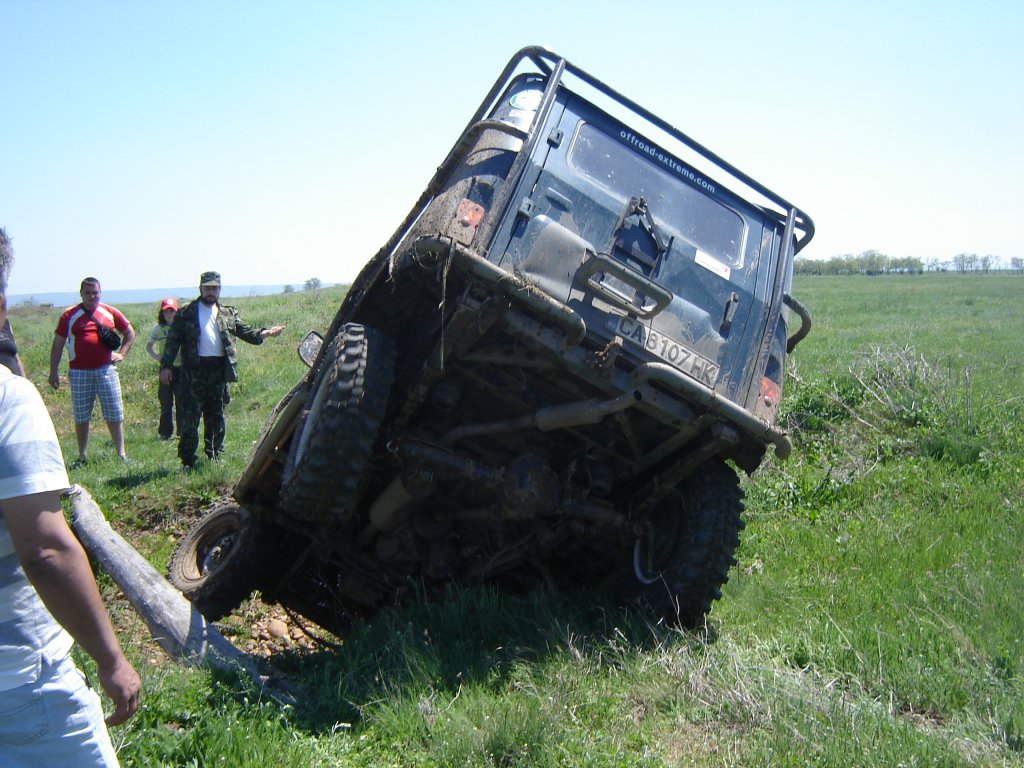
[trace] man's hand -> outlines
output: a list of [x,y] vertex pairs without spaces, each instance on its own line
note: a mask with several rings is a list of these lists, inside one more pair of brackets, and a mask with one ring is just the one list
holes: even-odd
[[171,386],[173,379],[173,370],[170,368],[162,368],[160,371],[159,378],[161,383],[167,386]]
[[268,328],[262,329],[261,334],[263,338],[270,337],[274,337],[279,336],[282,332],[286,326],[279,325]]
[[57,490],[0,500],[0,508],[22,569],[53,618],[65,628],[78,644],[96,663],[101,686],[114,703],[115,710],[107,722],[114,724],[126,721],[138,708],[141,684],[137,673],[125,657],[99,593],[86,552],[67,523]]
[[123,354],[117,351],[111,352],[111,363],[116,365],[124,361],[125,357]]
[[55,390],[59,388],[60,384],[60,379],[58,373],[51,373],[48,378],[49,385]]
[[112,726],[122,724],[135,714],[139,707],[141,692],[141,681],[136,671],[122,654],[118,662],[108,669],[97,667],[98,674],[100,683],[104,691],[114,704],[115,710],[104,720],[108,726]]

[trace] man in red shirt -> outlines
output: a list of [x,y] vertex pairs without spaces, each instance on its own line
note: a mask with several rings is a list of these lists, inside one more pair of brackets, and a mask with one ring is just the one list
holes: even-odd
[[[101,288],[97,278],[87,277],[82,282],[80,288],[81,303],[64,310],[58,323],[51,349],[49,383],[56,390],[60,384],[58,370],[65,346],[68,350],[69,364],[68,376],[72,397],[73,417],[78,445],[80,462],[86,463],[91,416],[97,395],[118,457],[126,462],[123,428],[123,410],[120,385],[116,365],[124,360],[136,337],[133,327],[121,312],[114,307],[100,302]],[[100,340],[98,324],[115,329],[124,335],[119,349],[111,351]]]

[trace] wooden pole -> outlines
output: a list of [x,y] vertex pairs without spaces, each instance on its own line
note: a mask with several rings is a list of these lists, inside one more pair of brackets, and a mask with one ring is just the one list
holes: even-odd
[[270,697],[282,704],[295,706],[299,698],[282,683],[274,680],[256,661],[239,650],[220,634],[179,591],[162,576],[129,544],[111,528],[101,510],[84,487],[76,485],[71,490],[72,528],[86,550],[103,568],[124,592],[129,601],[146,623],[153,638],[170,655],[196,665],[205,665],[216,669],[244,673]]

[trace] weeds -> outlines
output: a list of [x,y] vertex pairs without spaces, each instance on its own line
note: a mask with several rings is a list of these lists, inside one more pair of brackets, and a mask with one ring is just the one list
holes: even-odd
[[[795,287],[815,313],[815,330],[792,359],[783,407],[796,447],[788,463],[768,460],[747,483],[747,524],[735,568],[702,633],[682,633],[622,612],[593,593],[512,597],[488,590],[454,590],[435,603],[417,602],[354,624],[332,651],[278,651],[271,661],[308,694],[304,712],[265,703],[241,682],[167,660],[108,578],[99,579],[123,640],[144,678],[143,711],[113,734],[126,766],[516,766],[970,766],[1006,768],[1024,765],[1024,579],[1018,545],[1024,534],[1024,399],[1020,394],[1024,365],[1017,336],[1024,325],[1019,280],[920,276],[913,301],[905,300],[907,280],[871,280],[872,302],[857,278],[806,280]],[[283,340],[242,351],[242,374],[228,410],[228,452],[223,461],[181,476],[173,447],[156,439],[152,362],[133,355],[122,370],[130,469],[116,464],[99,430],[89,466],[72,470],[72,481],[88,486],[112,523],[161,570],[178,535],[231,488],[272,405],[305,371]],[[332,290],[239,300],[244,318],[255,323],[283,322],[296,343],[308,328],[326,329],[342,292]],[[56,394],[45,383],[54,314],[37,307],[15,318],[27,365],[53,414],[67,456],[75,451],[66,387]],[[124,307],[141,333],[152,323],[153,307]],[[243,641],[262,605],[253,599],[234,636]],[[961,324],[955,310],[972,300],[971,325]]]
[[912,347],[885,348],[877,346],[857,357],[845,374],[814,382],[795,380],[784,404],[784,419],[799,445],[798,455],[808,456],[826,468],[826,478],[814,484],[804,499],[828,502],[827,494],[837,490],[829,478],[840,484],[859,474],[866,473],[874,463],[920,456],[964,466],[979,465],[991,440],[983,430],[998,421],[996,414],[984,410],[979,414],[973,400],[972,368],[954,370],[951,363],[944,368],[933,365]]

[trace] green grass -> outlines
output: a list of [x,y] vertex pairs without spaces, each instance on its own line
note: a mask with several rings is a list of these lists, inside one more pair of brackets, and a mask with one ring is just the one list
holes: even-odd
[[[138,717],[113,732],[125,766],[1024,766],[1024,574],[1018,543],[1024,539],[1024,346],[1024,281],[1013,276],[926,275],[910,277],[797,277],[793,292],[814,314],[814,330],[792,357],[783,410],[796,447],[789,462],[767,462],[747,483],[747,523],[734,572],[703,633],[684,633],[643,621],[585,593],[512,597],[487,590],[455,590],[441,603],[408,605],[354,626],[335,650],[278,652],[272,663],[306,693],[301,711],[269,703],[243,681],[183,667],[163,656],[111,582],[101,575],[105,595],[145,681],[145,703]],[[304,370],[293,350],[306,329],[325,330],[343,293],[330,289],[235,301],[251,324],[286,323],[284,338],[241,349],[241,378],[228,409],[228,452],[224,461],[187,476],[179,474],[173,447],[156,439],[156,367],[139,343],[122,370],[130,467],[115,462],[101,420],[87,468],[72,470],[72,479],[88,487],[110,520],[161,570],[181,532],[212,503],[229,492],[270,409]],[[15,309],[11,318],[31,375],[47,400],[68,459],[76,457],[66,386],[56,394],[44,384],[56,309]],[[148,334],[157,307],[122,306],[141,334]],[[224,631],[244,642],[245,621]],[[247,619],[264,609],[255,601],[245,607]]]

